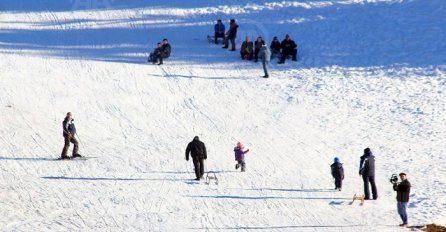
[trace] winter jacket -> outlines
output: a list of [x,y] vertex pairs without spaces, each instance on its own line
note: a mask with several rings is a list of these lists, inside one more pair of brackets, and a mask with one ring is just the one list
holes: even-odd
[[336,162],[331,165],[331,173],[333,177],[333,178],[340,179],[344,179],[344,171],[342,163]]
[[281,47],[281,43],[278,41],[272,41],[270,47],[270,48],[272,51],[273,52],[280,52]]
[[291,39],[287,40],[286,39],[281,42],[282,53],[290,53],[296,49],[297,47],[296,43],[292,40]]
[[171,45],[168,43],[164,44],[163,44],[161,48],[161,54],[163,58],[168,58],[170,56],[171,50]]
[[195,139],[189,143],[186,149],[186,159],[189,159],[189,152],[193,158],[206,159],[207,159],[207,153],[206,148],[204,143],[197,139]]
[[253,43],[251,40],[250,42],[244,41],[241,46],[240,52],[243,54],[247,53],[252,54],[253,54]]
[[228,39],[232,39],[234,38],[235,40],[237,32],[237,28],[239,27],[235,22],[231,22],[230,27],[227,33],[227,34]]
[[267,46],[263,46],[260,50],[259,53],[259,57],[260,59],[266,61],[264,62],[269,62],[271,57],[271,52]]
[[66,117],[63,122],[63,136],[65,137],[69,135],[67,134],[72,134],[70,135],[74,136],[76,132],[76,129],[74,123],[74,119],[69,119]]
[[220,23],[222,24],[217,23],[216,25],[215,23],[214,29],[215,33],[223,33],[225,32],[225,28],[224,24]]
[[375,176],[375,155],[374,157],[371,151],[369,151],[369,152],[360,157],[360,165],[359,174],[363,176]]
[[239,147],[234,147],[235,160],[240,161],[244,160],[245,156],[246,153],[249,152],[249,148],[248,150],[244,151]]
[[396,198],[398,202],[408,202],[409,200],[410,191],[411,185],[410,183],[407,179],[398,184],[394,183],[393,188],[396,192],[397,190],[397,196]]
[[254,43],[254,49],[256,50],[260,50],[263,44],[264,45],[265,44],[264,40],[258,41],[257,39]]

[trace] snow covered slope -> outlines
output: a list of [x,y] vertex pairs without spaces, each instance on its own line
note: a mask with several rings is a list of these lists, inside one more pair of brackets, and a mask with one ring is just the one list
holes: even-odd
[[[413,186],[409,208],[409,224],[446,223],[446,165],[444,161],[446,137],[446,16],[446,2],[441,0],[254,1],[160,1],[89,0],[85,1],[31,0],[21,1],[5,0],[0,4],[0,227],[5,231],[406,231],[397,227],[400,222],[396,209],[395,194],[388,180],[392,173],[406,172]],[[233,17],[239,22],[238,46],[245,36],[271,38],[289,33],[299,45],[299,61],[279,65],[272,60],[270,79],[258,78],[263,74],[259,63],[240,61],[238,52],[228,51],[207,42],[206,35],[210,34],[216,18],[220,18],[226,23]],[[362,181],[357,173],[360,155],[365,147],[370,147],[377,157],[378,201],[369,201],[363,206],[349,204],[354,193],[362,193]],[[217,173],[220,185],[208,185],[191,181],[194,177],[192,163],[184,161],[184,149],[196,134],[205,142],[209,151],[206,169]],[[67,111],[73,112],[83,155],[100,157],[83,161],[54,161],[60,154],[63,144],[61,123]],[[172,57],[162,66],[146,64],[146,57],[156,43],[167,37],[173,47]],[[343,192],[334,192],[329,167],[335,155],[340,157],[346,171]],[[233,148],[238,140],[252,150],[247,157],[247,173],[234,171]]]

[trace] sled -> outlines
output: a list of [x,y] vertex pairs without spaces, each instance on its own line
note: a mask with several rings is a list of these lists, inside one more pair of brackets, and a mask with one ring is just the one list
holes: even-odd
[[210,172],[207,173],[206,178],[206,183],[209,185],[213,180],[217,186],[218,184],[218,179],[215,172],[210,171]]
[[365,197],[364,195],[358,195],[355,193],[353,197],[353,199],[351,203],[349,204],[351,205],[353,204],[355,200],[359,200],[360,201],[360,205],[362,206],[364,205]]
[[[207,35],[207,39],[209,43],[215,43],[215,36]],[[224,42],[224,38],[220,37],[218,39],[217,37],[217,42],[220,41],[221,41],[222,45]]]

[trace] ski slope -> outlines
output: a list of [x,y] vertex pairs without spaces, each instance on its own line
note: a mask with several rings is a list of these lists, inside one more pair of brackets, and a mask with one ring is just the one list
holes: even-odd
[[[338,231],[408,231],[397,227],[401,223],[396,210],[395,194],[389,181],[391,174],[406,172],[413,187],[408,211],[410,225],[434,223],[446,225],[446,165],[444,161],[446,134],[446,2],[441,0],[420,0],[268,1],[222,0],[198,1],[50,0],[3,0],[0,5],[0,227],[2,231]],[[237,49],[245,36],[266,38],[268,45],[274,35],[283,38],[288,32],[299,46],[299,60],[279,65],[276,58],[270,64],[270,79],[263,79],[262,64],[240,60],[239,53],[221,49],[221,45],[209,44],[206,38],[218,17],[228,26],[229,19],[235,18],[240,26],[237,39]],[[353,194],[362,192],[362,180],[358,175],[359,157],[367,146],[376,154],[378,201],[366,201],[365,206],[350,205]],[[208,148],[206,171],[217,172],[218,185],[192,181],[194,177],[192,162],[184,159],[185,147],[197,134]],[[72,111],[78,132],[81,154],[98,158],[81,161],[53,161],[59,156],[63,146],[61,123],[67,111]],[[162,66],[146,64],[147,55],[162,38],[168,38],[173,48],[172,55]],[[335,156],[340,157],[346,173],[342,192],[335,191],[329,167]],[[239,140],[252,151],[247,155],[247,173],[236,172],[232,149]]]

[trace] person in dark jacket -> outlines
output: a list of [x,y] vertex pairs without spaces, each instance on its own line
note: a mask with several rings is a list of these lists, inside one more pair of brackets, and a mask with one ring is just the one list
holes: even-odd
[[235,51],[235,46],[236,48],[235,41],[237,33],[237,30],[239,26],[236,24],[235,19],[231,19],[230,22],[229,26],[229,30],[226,33],[225,42],[223,47],[221,48],[228,48],[229,44],[229,40],[231,43],[231,51]]
[[235,159],[237,162],[235,169],[239,169],[237,168],[241,167],[241,172],[245,172],[246,170],[245,154],[249,152],[249,149],[245,150],[244,151],[244,146],[241,142],[237,142],[236,147],[234,147],[234,151]]
[[263,37],[257,37],[257,38],[254,44],[254,61],[257,62],[258,62],[258,55],[263,44],[264,46],[265,42],[262,38]]
[[408,225],[407,207],[409,200],[410,191],[411,185],[407,178],[406,174],[404,173],[400,173],[399,176],[401,180],[402,181],[398,183],[394,183],[393,188],[397,193],[396,200],[397,198],[397,205],[398,213],[400,216],[403,222],[403,223],[399,225],[402,227],[407,227]]
[[370,196],[369,183],[370,183],[372,190],[372,192],[373,200],[377,200],[378,196],[377,190],[375,182],[375,157],[372,153],[370,149],[371,148],[368,148],[364,149],[364,153],[365,154],[360,157],[360,166],[359,175],[362,176],[364,184],[364,191],[365,199],[367,200],[371,200]]
[[252,60],[253,56],[253,43],[250,38],[249,36],[246,36],[245,40],[242,44],[240,50],[241,58],[244,60]]
[[296,43],[292,40],[290,36],[287,34],[285,38],[281,43],[282,54],[281,55],[281,59],[279,63],[279,64],[283,64],[284,63],[287,56],[291,55],[293,61],[297,61],[297,47]]
[[218,23],[214,25],[214,34],[215,44],[218,44],[218,38],[225,38],[225,25],[223,24],[221,19],[218,19],[217,22]]
[[168,41],[167,39],[163,39],[163,44],[161,48],[161,52],[159,53],[157,57],[159,61],[158,65],[164,64],[163,63],[163,59],[168,58],[170,56],[171,52],[171,46]]
[[280,53],[281,47],[281,43],[277,37],[278,36],[274,36],[272,41],[270,45],[271,53],[271,59],[276,56],[278,57]]
[[64,146],[61,155],[61,159],[70,159],[71,157],[67,156],[67,152],[69,148],[70,144],[70,142],[74,144],[74,148],[72,152],[72,159],[73,158],[77,157],[81,157],[81,156],[78,152],[78,142],[75,137],[76,131],[75,125],[74,124],[74,120],[72,117],[72,113],[68,112],[62,124],[63,128]]
[[158,58],[156,58],[160,55],[161,51],[162,45],[159,41],[157,44],[157,46],[152,53],[150,53],[149,57],[148,62],[152,62],[152,64],[154,64],[158,62]]
[[195,180],[199,180],[203,178],[204,172],[204,162],[207,158],[207,153],[205,145],[202,141],[200,141],[198,136],[195,136],[193,140],[187,145],[185,156],[186,154],[186,161],[189,161],[189,153],[192,157],[196,178]]
[[337,190],[341,191],[342,187],[342,181],[344,178],[344,171],[342,163],[340,163],[340,159],[338,157],[334,157],[334,162],[331,166],[331,173],[333,177],[335,180],[335,190]]

